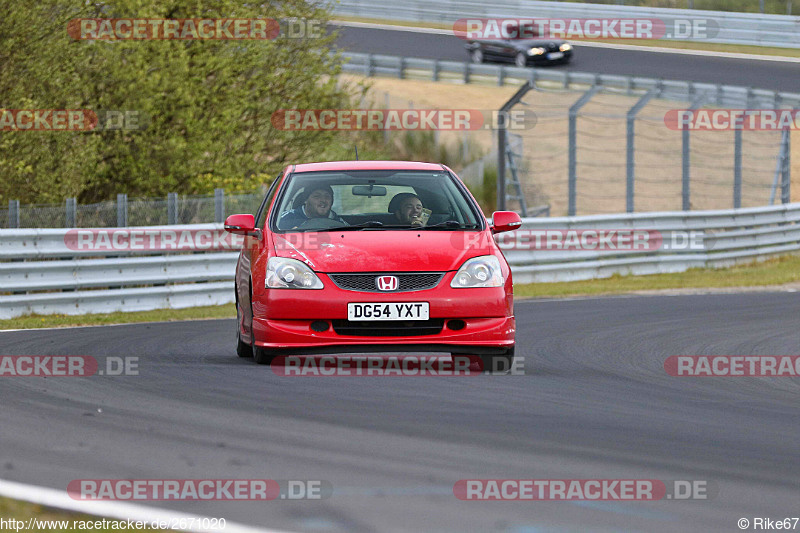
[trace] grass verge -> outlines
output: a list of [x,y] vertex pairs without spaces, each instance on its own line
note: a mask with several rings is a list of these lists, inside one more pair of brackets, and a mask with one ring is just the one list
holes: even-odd
[[624,294],[645,291],[677,289],[715,289],[757,287],[773,287],[800,282],[800,255],[786,255],[759,262],[754,262],[723,269],[691,269],[681,273],[640,276],[627,276],[615,275],[609,278],[571,282],[523,284],[515,284],[514,291],[516,297],[557,297]]
[[29,315],[7,320],[0,320],[0,329],[28,329],[58,327],[94,325],[104,325],[126,323],[153,322],[229,318],[235,318],[236,312],[233,304],[217,306],[210,306],[181,309],[163,309],[129,313],[119,312],[104,314],[70,315]]
[[[750,45],[736,45],[690,41],[654,40],[616,39],[598,39],[596,40],[571,40],[572,44],[579,45],[583,42],[589,43],[596,42],[600,43],[663,48],[668,49],[691,50],[703,51],[788,57],[800,57],[800,49],[791,49]],[[428,22],[421,22],[381,19],[354,17],[345,17],[337,16],[334,21],[380,24],[410,27],[452,30],[452,25]],[[465,61],[468,59],[465,51]]]
[[[58,510],[27,502],[0,497],[0,517],[7,521],[3,529],[15,531],[57,531],[61,533],[74,533],[85,532],[87,523],[91,521],[92,525],[104,525],[95,523],[102,520],[102,517],[95,516]],[[108,531],[121,531],[126,530],[127,523],[123,521],[106,519],[105,527],[98,528],[92,527],[93,530]],[[152,531],[167,531],[158,529],[146,528],[134,530],[137,531],[147,530]],[[36,519],[38,523],[31,523],[32,528],[28,528],[30,519]],[[21,522],[14,525],[8,525],[11,519]],[[42,524],[43,521],[50,522]]]

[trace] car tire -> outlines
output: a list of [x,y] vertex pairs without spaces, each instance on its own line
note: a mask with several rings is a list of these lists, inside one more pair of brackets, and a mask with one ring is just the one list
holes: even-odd
[[[276,354],[270,350],[259,347],[255,344],[255,336],[252,323],[251,321],[251,343],[250,347],[252,355],[256,363],[262,365],[270,364],[274,358]],[[251,317],[253,316],[252,309],[252,284],[250,287],[250,295]]]
[[515,65],[518,67],[523,68],[527,66],[527,56],[524,52],[519,52],[515,57]]
[[252,347],[248,344],[243,342],[241,338],[241,333],[237,324],[237,355],[241,358],[250,358],[254,356]]
[[237,355],[241,358],[248,358],[253,357],[252,347],[248,344],[244,342],[241,337],[241,325],[240,308],[238,300],[238,290],[234,289],[236,290],[236,304],[235,302],[237,313]]
[[483,51],[479,48],[474,48],[470,53],[471,62],[476,64],[480,64],[484,62],[484,56]]

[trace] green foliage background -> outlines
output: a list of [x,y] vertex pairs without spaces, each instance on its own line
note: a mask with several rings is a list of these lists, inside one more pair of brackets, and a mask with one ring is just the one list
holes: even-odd
[[[77,18],[300,18],[327,21],[330,17],[321,2],[296,0],[249,3],[227,0],[115,0],[108,2],[86,2],[82,0],[0,2],[0,107],[11,109],[65,109],[132,110],[147,118],[145,129],[84,132],[0,132],[0,206],[15,198],[24,203],[61,203],[65,197],[77,197],[80,204],[107,199],[122,191],[133,196],[163,196],[171,190],[186,194],[212,192],[216,186],[234,192],[254,189],[247,176],[274,176],[289,162],[352,158],[353,136],[335,132],[286,132],[271,127],[270,116],[277,109],[351,107],[361,88],[336,85],[336,76],[340,71],[340,59],[329,51],[333,36],[314,39],[278,39],[267,41],[178,41],[162,40],[76,41],[67,36],[67,22]],[[371,147],[363,147],[362,159],[371,154]]]

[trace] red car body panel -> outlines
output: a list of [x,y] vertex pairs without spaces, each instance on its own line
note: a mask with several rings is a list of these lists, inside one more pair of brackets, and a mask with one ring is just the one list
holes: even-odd
[[[371,348],[394,351],[443,351],[479,353],[481,348],[501,350],[513,347],[515,332],[513,308],[513,284],[510,268],[493,239],[489,224],[481,231],[448,230],[420,231],[411,230],[347,231],[292,233],[275,233],[270,229],[268,216],[259,236],[247,237],[237,265],[236,285],[240,335],[243,341],[258,347],[300,352],[307,348],[325,352],[359,351],[368,352]],[[310,329],[313,321],[347,321],[347,304],[352,302],[369,303],[429,302],[429,318],[444,320],[444,326],[439,334],[391,336],[338,335],[333,326],[321,332]],[[364,292],[340,289],[328,274],[356,273],[443,272],[445,276],[434,288],[409,292]],[[264,284],[268,259],[273,256],[297,259],[309,266],[324,284],[324,289],[267,289]],[[502,287],[452,288],[450,284],[457,271],[467,259],[491,254],[498,258],[505,281]],[[290,173],[318,171],[365,170],[404,170],[451,171],[443,165],[389,161],[342,162],[305,164],[287,167],[276,186],[281,187]],[[450,320],[464,321],[461,329],[449,329]],[[275,208],[276,194],[268,210]]]

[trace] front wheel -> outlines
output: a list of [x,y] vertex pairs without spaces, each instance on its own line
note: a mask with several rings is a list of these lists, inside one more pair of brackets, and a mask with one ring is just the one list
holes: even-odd
[[515,65],[518,67],[526,67],[527,65],[527,56],[525,53],[521,52],[516,55],[515,60]]
[[237,355],[241,358],[248,358],[253,357],[253,351],[251,346],[243,341],[241,337],[241,316],[239,304],[238,299],[238,291],[237,294],[236,302],[237,316]]
[[[253,352],[252,347],[248,344],[243,342],[241,338],[241,333],[242,332],[238,331],[237,336],[237,355],[241,358],[248,358],[253,357]],[[236,329],[240,329],[238,325]]]

